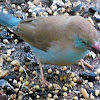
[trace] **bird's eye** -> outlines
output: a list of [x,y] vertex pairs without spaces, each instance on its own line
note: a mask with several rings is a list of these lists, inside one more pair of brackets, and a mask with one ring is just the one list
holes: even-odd
[[83,41],[81,42],[85,44],[87,42]]

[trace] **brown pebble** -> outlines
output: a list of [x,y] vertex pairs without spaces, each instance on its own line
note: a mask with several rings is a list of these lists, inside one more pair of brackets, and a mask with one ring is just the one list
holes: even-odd
[[10,71],[6,70],[2,71],[4,70],[0,70],[0,78],[2,78],[6,76],[9,72]]
[[89,98],[89,95],[86,90],[87,89],[81,88],[81,92],[83,96],[85,99]]

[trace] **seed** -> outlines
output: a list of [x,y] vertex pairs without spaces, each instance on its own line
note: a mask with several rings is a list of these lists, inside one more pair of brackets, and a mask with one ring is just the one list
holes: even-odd
[[32,72],[33,75],[37,75],[37,72],[35,71]]
[[99,90],[95,90],[95,94],[97,97],[100,93],[100,91]]
[[21,76],[20,79],[21,83],[23,80],[23,78]]
[[77,78],[75,77],[72,79],[75,83],[77,80]]
[[20,66],[20,64],[19,60],[13,60],[11,63],[11,65],[16,66]]
[[90,97],[90,99],[92,100],[96,99],[95,98],[92,94],[91,92]]
[[91,82],[89,82],[89,86],[92,88],[93,87],[93,83]]
[[16,7],[15,4],[12,4],[11,7],[14,8]]
[[17,93],[19,89],[20,88],[16,88],[15,91]]
[[53,16],[56,16],[58,14],[56,10],[53,14]]
[[6,60],[9,62],[13,60],[9,57],[8,56]]
[[68,90],[67,87],[63,86],[62,89],[63,91],[67,91]]
[[88,17],[88,21],[94,26],[95,25],[91,17]]
[[18,39],[15,39],[14,42],[16,45],[18,43]]
[[97,74],[100,74],[100,68],[96,70]]
[[71,83],[70,83],[73,88],[75,85],[75,84],[72,80]]
[[67,92],[64,92],[63,95],[65,98],[67,96]]
[[36,97],[37,99],[41,97],[39,96],[38,94]]
[[28,13],[25,13],[26,18],[28,15]]
[[52,14],[52,10],[50,8],[48,11],[49,14]]
[[48,89],[51,89],[53,85],[51,83],[48,85]]
[[86,0],[87,2],[91,2],[91,0]]
[[29,85],[29,81],[26,81],[25,84],[27,87]]
[[65,8],[61,8],[62,13],[66,12],[65,11]]
[[20,80],[17,84],[19,88],[21,86],[21,82]]
[[75,95],[74,100],[78,100],[78,97],[76,96]]
[[89,95],[86,90],[87,89],[81,88],[81,92],[83,96],[85,99],[89,98]]
[[100,77],[98,76],[96,76],[95,79],[97,81],[99,81]]
[[48,97],[52,98],[50,97],[52,97],[52,94],[50,93],[48,93]]
[[56,95],[53,96],[54,99],[58,99],[58,96]]
[[59,70],[56,70],[56,74],[58,75],[60,73]]
[[48,73],[51,74],[52,73],[52,69],[50,69],[52,68],[48,69]]
[[24,70],[21,66],[19,69],[20,74],[21,73],[25,72],[24,71]]
[[17,80],[13,80],[13,83],[17,84]]
[[62,66],[62,70],[64,71],[68,69],[67,68],[66,66]]
[[56,89],[54,92],[56,94],[58,94],[59,90]]
[[41,86],[37,85],[35,87],[36,90],[40,89],[40,87]]
[[100,28],[100,23],[98,23],[98,28]]
[[3,39],[3,43],[8,44],[9,44],[9,41],[7,39]]
[[21,10],[21,8],[18,4],[17,9],[20,10]]
[[67,15],[70,15],[66,12],[66,13],[63,14],[69,16]]
[[36,13],[34,11],[32,14],[33,17],[36,17]]

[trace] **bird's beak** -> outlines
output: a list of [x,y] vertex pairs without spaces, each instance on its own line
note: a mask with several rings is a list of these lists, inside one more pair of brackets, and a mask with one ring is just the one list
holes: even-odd
[[91,48],[92,51],[97,54],[98,52],[100,55],[100,44],[97,42],[95,42],[93,46]]

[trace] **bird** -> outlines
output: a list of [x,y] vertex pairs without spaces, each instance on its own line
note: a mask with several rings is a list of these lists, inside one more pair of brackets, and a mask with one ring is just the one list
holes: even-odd
[[92,66],[86,63],[82,58],[83,58],[88,54],[90,50],[96,53],[100,53],[100,46],[98,42],[98,35],[97,31],[91,23],[89,22],[84,18],[80,16],[72,16],[62,15],[43,17],[29,18],[25,20],[22,20],[13,16],[9,14],[6,14],[2,12],[0,12],[0,24],[10,28],[19,36],[26,41],[29,45],[32,51],[36,56],[39,62],[42,83],[45,85],[48,85],[49,83],[45,78],[43,72],[42,64],[47,64],[60,66],[64,66],[73,64],[79,61],[81,62],[83,67],[86,65],[91,68],[92,68]]

